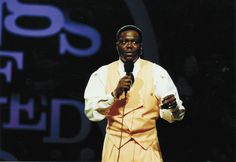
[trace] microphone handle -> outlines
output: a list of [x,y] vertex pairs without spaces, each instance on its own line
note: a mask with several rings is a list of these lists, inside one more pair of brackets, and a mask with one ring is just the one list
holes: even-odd
[[128,90],[125,90],[125,98],[127,95]]

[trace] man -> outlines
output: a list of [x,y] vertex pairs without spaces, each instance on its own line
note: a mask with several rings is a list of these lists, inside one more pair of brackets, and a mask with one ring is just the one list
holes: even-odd
[[156,120],[160,117],[170,122],[183,119],[185,110],[180,99],[176,88],[170,77],[166,71],[158,65],[142,59],[140,57],[142,54],[142,31],[137,27],[133,25],[126,25],[119,29],[116,36],[117,41],[116,46],[119,56],[119,60],[111,63],[100,68],[92,74],[87,85],[84,96],[85,100],[85,113],[91,121],[100,121],[107,117],[106,137],[105,135],[102,158],[102,162],[163,162],[157,135],[156,124]]

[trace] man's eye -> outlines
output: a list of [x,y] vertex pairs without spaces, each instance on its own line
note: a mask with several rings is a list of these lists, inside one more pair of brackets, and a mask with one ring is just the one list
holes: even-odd
[[128,42],[124,41],[120,41],[121,44],[126,44]]
[[134,44],[138,44],[138,42],[139,41],[135,40],[130,41],[122,40],[121,39],[120,44],[125,45],[129,43]]

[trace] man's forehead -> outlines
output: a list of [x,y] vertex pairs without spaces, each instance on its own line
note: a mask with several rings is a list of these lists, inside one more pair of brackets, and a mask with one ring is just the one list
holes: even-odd
[[139,35],[137,31],[133,30],[125,30],[127,31],[123,31],[120,35],[120,39],[121,37],[130,38],[135,38],[139,37]]

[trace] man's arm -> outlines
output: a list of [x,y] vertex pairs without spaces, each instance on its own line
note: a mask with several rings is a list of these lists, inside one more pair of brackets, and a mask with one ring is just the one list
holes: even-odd
[[155,82],[155,93],[157,97],[161,100],[160,111],[160,117],[171,123],[177,120],[182,120],[185,114],[185,109],[183,105],[182,106],[182,102],[179,97],[178,92],[171,78],[167,72],[167,71],[160,67],[157,67],[157,65],[155,70],[154,68]]
[[162,104],[160,106],[160,114],[161,118],[165,119],[166,120],[171,123],[177,120],[182,120],[185,114],[185,109],[182,105],[182,101],[178,99],[178,101],[175,96],[175,95],[172,94],[167,96],[162,100]]
[[115,99],[111,94],[111,93],[106,94],[105,89],[106,69],[104,68],[102,69],[98,69],[101,71],[97,71],[93,73],[90,77],[89,81],[86,87],[84,95],[85,103],[85,113],[89,120],[94,121],[100,121],[104,119],[105,118],[105,114],[106,112],[113,103]]

